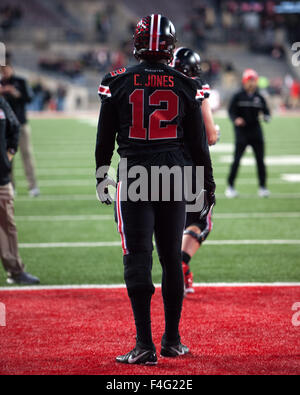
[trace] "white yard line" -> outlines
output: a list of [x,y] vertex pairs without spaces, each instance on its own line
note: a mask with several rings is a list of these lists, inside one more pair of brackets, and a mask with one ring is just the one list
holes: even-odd
[[[0,287],[0,295],[2,291],[33,291],[56,290],[75,290],[102,289],[124,289],[126,288],[125,284],[85,284],[81,285],[66,285],[30,286],[26,286]],[[222,283],[215,282],[217,283],[194,283],[193,286],[195,287],[208,288],[238,287],[236,288],[251,287],[300,287],[300,282],[277,282],[273,283],[255,282],[238,283],[234,282]],[[161,287],[161,284],[154,284],[157,288]]]
[[49,216],[16,216],[15,219],[20,222],[56,222],[77,221],[106,221],[110,220],[113,221],[114,219],[112,214],[110,215],[71,215]]
[[[39,180],[39,187],[70,187],[77,186],[75,187],[87,186],[91,186],[91,187],[95,186],[95,182],[94,178],[91,173],[88,177],[81,179],[75,179],[47,180]],[[252,177],[253,178],[243,178],[238,180],[238,185],[257,185],[257,179]],[[268,184],[270,185],[285,184],[289,182],[284,180],[279,177],[276,178],[268,178]],[[226,185],[227,181],[224,179],[216,179],[215,181],[217,185]],[[19,180],[18,185],[22,187],[26,187],[28,182]]]
[[[49,195],[43,194],[39,197],[34,199],[30,197],[24,196],[17,196],[16,199],[17,202],[31,202],[35,204],[40,202],[57,201],[97,201],[96,196],[96,191],[95,194],[75,194]],[[271,193],[268,199],[300,199],[300,193]],[[237,200],[242,199],[259,199],[256,193],[250,194],[245,194],[241,193],[237,199]],[[220,193],[216,194],[217,199],[227,199],[224,194]]]
[[[279,155],[277,156],[267,156],[265,159],[266,165],[273,166],[278,166],[287,165],[291,166],[296,165],[300,165],[300,155]],[[244,157],[241,161],[241,165],[244,166],[251,166],[255,165],[255,158],[251,157]],[[232,156],[227,155],[219,158],[219,163],[225,163],[229,164],[232,163]]]
[[[15,219],[19,222],[47,222],[86,221],[113,221],[114,219],[112,213],[111,215],[67,215],[45,216],[16,216]],[[278,213],[224,213],[214,214],[213,218],[216,219],[257,219],[262,218],[266,219],[279,218],[300,218],[300,212],[286,212]]]
[[[106,242],[70,242],[36,243],[20,243],[19,246],[22,249],[31,249],[54,248],[89,248],[112,247],[121,247],[121,241],[108,241]],[[216,246],[233,245],[300,245],[300,240],[285,240],[281,239],[261,240],[253,240],[209,240],[205,242],[205,245],[212,245]]]

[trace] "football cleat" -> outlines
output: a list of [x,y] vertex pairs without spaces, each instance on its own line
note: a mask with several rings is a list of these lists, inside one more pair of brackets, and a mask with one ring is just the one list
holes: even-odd
[[182,265],[184,277],[184,289],[185,295],[190,293],[194,293],[195,291],[193,287],[193,274],[190,270],[189,266],[186,263],[182,262]]
[[157,357],[155,349],[147,349],[143,348],[138,345],[136,345],[136,346],[133,350],[128,353],[127,354],[116,357],[116,361],[120,363],[129,364],[151,365],[156,365],[157,363]]
[[29,194],[30,197],[35,198],[40,196],[40,192],[39,188],[35,187],[35,188],[30,189]]
[[236,198],[238,196],[238,192],[233,188],[234,187],[228,186],[225,192],[225,196],[228,198]]
[[163,357],[167,357],[174,358],[176,357],[185,355],[189,353],[190,351],[188,347],[179,342],[178,344],[174,345],[170,345],[162,344],[161,352],[161,356]]
[[258,191],[258,196],[264,198],[269,197],[270,195],[270,191],[264,187],[260,187]]
[[195,289],[193,287],[193,274],[191,273],[185,277],[185,294],[190,294],[195,293]]

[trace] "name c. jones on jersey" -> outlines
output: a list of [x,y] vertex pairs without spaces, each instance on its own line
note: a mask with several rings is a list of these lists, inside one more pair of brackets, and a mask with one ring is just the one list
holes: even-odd
[[174,87],[174,77],[169,75],[150,74],[145,76],[145,75],[141,76],[140,74],[134,74],[134,86],[138,86],[153,87],[157,88],[158,87]]

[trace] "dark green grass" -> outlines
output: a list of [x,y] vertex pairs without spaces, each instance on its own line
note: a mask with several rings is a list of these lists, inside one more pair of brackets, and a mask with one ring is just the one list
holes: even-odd
[[[112,208],[101,205],[95,200],[94,161],[95,128],[76,120],[32,120],[33,142],[37,167],[37,171],[42,193],[41,198],[31,200],[28,196],[27,187],[20,158],[16,157],[15,170],[18,193],[15,205],[16,217],[20,243],[87,242],[120,241],[114,221]],[[230,246],[205,244],[198,252],[191,263],[196,282],[247,282],[300,281],[300,245],[240,245]],[[41,248],[19,249],[28,270],[41,278],[43,285],[52,284],[111,284],[123,282],[122,252],[120,247],[99,247],[95,248]],[[229,213],[279,213],[300,212],[300,184],[282,181],[281,174],[300,173],[300,166],[285,165],[268,167],[269,187],[273,195],[268,199],[257,198],[256,170],[254,166],[241,166],[237,186],[242,196],[234,200],[226,200],[223,195],[226,185],[229,164],[222,161],[223,156],[231,156],[230,152],[213,152],[212,155],[217,183],[217,198],[216,214]],[[236,240],[253,239],[257,240],[286,239],[300,240],[300,218],[281,218],[214,219],[214,229],[208,240]],[[274,118],[271,124],[265,126],[266,150],[268,156],[300,155],[300,118]],[[62,215],[111,215],[111,220],[88,221],[29,221],[25,216],[59,216]],[[218,119],[222,132],[221,144],[232,143],[233,134],[230,122],[225,119]],[[156,252],[154,250],[153,280],[160,283],[161,271]],[[0,286],[5,285],[5,273],[0,269]],[[299,194],[288,198],[278,198],[278,194]],[[117,166],[118,156],[114,155],[113,166]]]

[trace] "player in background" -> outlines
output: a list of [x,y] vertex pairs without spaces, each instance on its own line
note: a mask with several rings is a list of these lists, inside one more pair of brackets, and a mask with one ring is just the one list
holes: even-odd
[[243,88],[235,94],[232,99],[229,108],[229,115],[234,125],[235,135],[235,149],[234,158],[228,179],[228,186],[225,192],[226,197],[231,198],[237,197],[238,193],[234,186],[241,158],[246,150],[247,146],[251,146],[255,156],[258,170],[259,186],[258,195],[261,197],[268,197],[270,193],[266,186],[266,167],[264,161],[264,139],[259,117],[262,112],[264,119],[268,123],[270,119],[270,111],[264,98],[259,92],[258,87],[258,81],[259,77],[256,71],[252,69],[246,69],[243,74],[242,81]]
[[[154,167],[164,167],[170,169],[177,165],[182,171],[185,165],[184,144],[188,146],[195,165],[204,167],[205,177],[205,187],[210,206],[215,202],[214,194],[215,188],[209,151],[198,102],[196,101],[197,83],[167,65],[172,61],[176,38],[175,28],[169,19],[159,14],[155,14],[143,18],[137,25],[134,37],[134,55],[139,61],[138,65],[125,69],[120,69],[105,76],[99,88],[99,92],[102,102],[99,120],[96,147],[97,191],[100,201],[109,204],[113,201],[107,192],[107,186],[112,183],[106,173],[110,165],[117,137],[119,157],[127,160],[127,176],[130,169],[137,165],[146,169],[149,176]],[[152,256],[153,246],[152,239],[154,234],[159,258],[162,268],[162,292],[165,315],[165,329],[161,344],[161,355],[165,357],[176,357],[188,353],[189,349],[181,343],[179,329],[184,291],[184,283],[181,262],[181,246],[184,227],[186,206],[184,198],[178,201],[174,198],[175,186],[175,178],[170,184],[169,191],[173,197],[165,201],[161,196],[156,200],[151,198],[152,184],[146,199],[141,198],[135,201],[129,197],[123,199],[136,178],[128,179],[127,188],[119,166],[115,211],[123,250],[124,277],[134,316],[137,336],[135,349],[116,358],[119,363],[155,365],[157,361],[156,350],[152,338],[150,309],[152,296],[155,290],[152,280]]]
[[[210,86],[205,82],[201,76],[201,60],[199,54],[188,48],[183,47],[177,49],[174,54],[172,65],[175,69],[190,77],[198,83],[197,98],[200,104],[209,146],[216,144],[220,136],[220,131],[218,125],[215,125],[212,113],[208,99],[210,95]],[[183,238],[182,247],[182,266],[184,275],[185,289],[185,294],[194,293],[193,282],[193,274],[190,268],[190,261],[206,239],[212,229],[212,207],[210,207],[208,212],[188,212],[186,218],[186,225]],[[188,163],[192,164],[190,154],[186,146],[186,155]]]

